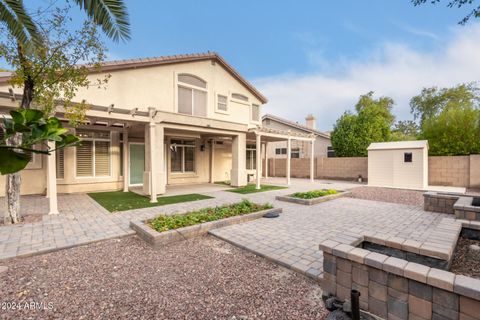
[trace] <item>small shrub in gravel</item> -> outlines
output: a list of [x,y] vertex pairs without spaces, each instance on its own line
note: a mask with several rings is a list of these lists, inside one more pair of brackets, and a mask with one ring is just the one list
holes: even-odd
[[158,232],[162,232],[212,221],[218,220],[230,217],[247,214],[273,208],[272,204],[258,204],[251,202],[248,200],[244,200],[234,204],[217,207],[212,207],[201,209],[197,211],[168,216],[164,215],[159,216],[147,222],[152,228]]
[[338,191],[333,189],[329,189],[327,190],[316,190],[305,192],[299,192],[292,194],[292,197],[296,198],[305,199],[312,199],[321,197],[329,195],[337,194],[339,192]]

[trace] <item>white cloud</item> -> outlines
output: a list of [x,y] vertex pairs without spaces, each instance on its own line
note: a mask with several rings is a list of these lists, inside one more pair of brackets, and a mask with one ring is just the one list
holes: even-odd
[[306,115],[312,112],[317,118],[317,127],[322,130],[330,130],[338,117],[347,109],[352,109],[359,96],[373,90],[377,96],[390,96],[396,101],[394,112],[398,119],[411,119],[409,101],[411,97],[419,93],[423,87],[437,86],[442,87],[480,80],[480,41],[480,24],[474,24],[464,27],[456,27],[444,38],[439,40],[431,52],[419,52],[402,43],[384,43],[380,47],[372,49],[372,53],[369,58],[356,61],[340,61],[331,64],[330,70],[324,70],[302,75],[292,74],[283,74],[255,80],[256,87],[270,99],[263,111],[303,123]]

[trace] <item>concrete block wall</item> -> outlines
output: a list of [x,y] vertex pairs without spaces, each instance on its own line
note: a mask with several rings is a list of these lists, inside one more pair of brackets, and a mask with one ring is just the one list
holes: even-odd
[[317,178],[325,178],[345,180],[356,180],[360,174],[366,180],[368,176],[368,157],[356,157],[334,158],[323,157],[321,158],[317,158]]
[[439,185],[459,187],[466,187],[470,186],[470,156],[429,156],[429,185]]
[[[429,156],[429,185],[437,185],[476,188],[480,188],[480,155],[472,155],[468,156]],[[360,174],[366,181],[368,178],[368,157],[351,157],[339,158],[317,157],[315,160],[315,177],[325,179],[356,180]],[[306,158],[291,159],[291,176],[298,178],[305,178],[309,177],[310,160]],[[286,159],[269,159],[269,176],[276,177],[285,177],[286,171]]]
[[[356,180],[360,174],[366,179],[368,175],[367,171],[368,167],[368,163],[367,158],[363,157],[341,158],[316,157],[314,166],[316,178],[348,180]],[[310,158],[296,158],[291,160],[291,177],[300,178],[308,178],[310,175]],[[269,159],[269,176],[276,177],[285,177],[286,173],[286,159]]]

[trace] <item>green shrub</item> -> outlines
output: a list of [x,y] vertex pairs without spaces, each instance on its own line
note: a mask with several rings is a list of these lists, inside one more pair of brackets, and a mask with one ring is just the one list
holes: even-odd
[[326,190],[316,190],[305,192],[299,192],[292,194],[292,197],[296,198],[305,199],[312,199],[329,195],[337,194],[339,192],[338,191],[333,189],[330,189]]
[[204,208],[193,212],[188,212],[185,214],[178,214],[169,216],[163,215],[157,217],[149,221],[148,224],[154,229],[159,232],[162,232],[203,223],[222,219],[235,216],[242,215],[272,208],[272,204],[259,204],[253,203],[248,200],[244,200],[234,204],[215,207]]

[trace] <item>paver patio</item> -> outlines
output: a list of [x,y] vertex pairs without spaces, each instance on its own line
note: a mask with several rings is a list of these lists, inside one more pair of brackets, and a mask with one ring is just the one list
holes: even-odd
[[259,254],[312,277],[321,276],[323,271],[323,261],[322,254],[319,250],[319,244],[325,240],[333,238],[338,242],[348,244],[365,234],[382,234],[420,241],[425,241],[441,219],[448,216],[442,214],[426,212],[420,207],[348,198],[341,198],[311,206],[306,206],[282,202],[274,205],[283,207],[283,214],[277,219],[262,219],[210,231],[210,233],[225,240]]
[[[307,180],[293,179],[291,188],[254,194],[243,195],[222,191],[204,193],[215,198],[210,199],[164,206],[133,210],[111,214],[86,195],[82,194],[61,196],[58,201],[61,214],[53,216],[44,216],[41,222],[11,226],[0,227],[0,259],[48,251],[134,233],[129,227],[129,222],[134,218],[149,219],[161,213],[171,214],[238,201],[244,197],[259,203],[269,202],[284,209],[282,215],[275,219],[262,219],[211,231],[214,235],[239,246],[247,249],[314,278],[322,275],[322,255],[318,248],[319,243],[333,236],[337,241],[348,243],[363,233],[381,233],[416,240],[425,240],[439,222],[445,215],[423,211],[421,207],[347,198],[343,198],[311,206],[306,206],[276,201],[274,196],[289,194],[293,192],[322,188],[350,189],[359,185],[351,183],[318,181],[312,184]],[[39,208],[47,203],[42,197],[26,197],[23,202],[24,208],[31,211],[30,204]],[[281,184],[284,180],[275,178],[265,182],[272,184]]]
[[[304,191],[314,188],[321,188],[332,187],[332,182],[316,181],[313,185],[308,180],[292,179],[292,188],[251,195],[243,195],[222,191],[216,189],[206,188],[209,192],[202,193],[215,197],[210,199],[163,206],[131,210],[112,214],[106,210],[85,194],[59,195],[58,201],[60,214],[56,215],[43,215],[40,222],[6,226],[0,226],[0,260],[25,255],[29,255],[88,243],[101,240],[135,234],[129,225],[131,220],[135,218],[146,219],[152,218],[161,213],[170,214],[199,209],[203,207],[220,205],[237,201],[245,198],[254,199],[260,202],[274,202],[275,195],[290,193],[296,191]],[[23,196],[21,206],[23,214],[34,214],[40,212],[48,212],[48,200],[42,196]],[[336,187],[345,189],[358,186],[352,183],[334,182]],[[285,179],[272,178],[265,182],[271,184],[283,184]],[[4,198],[0,198],[0,213],[4,212]],[[187,185],[186,191],[190,190]]]

